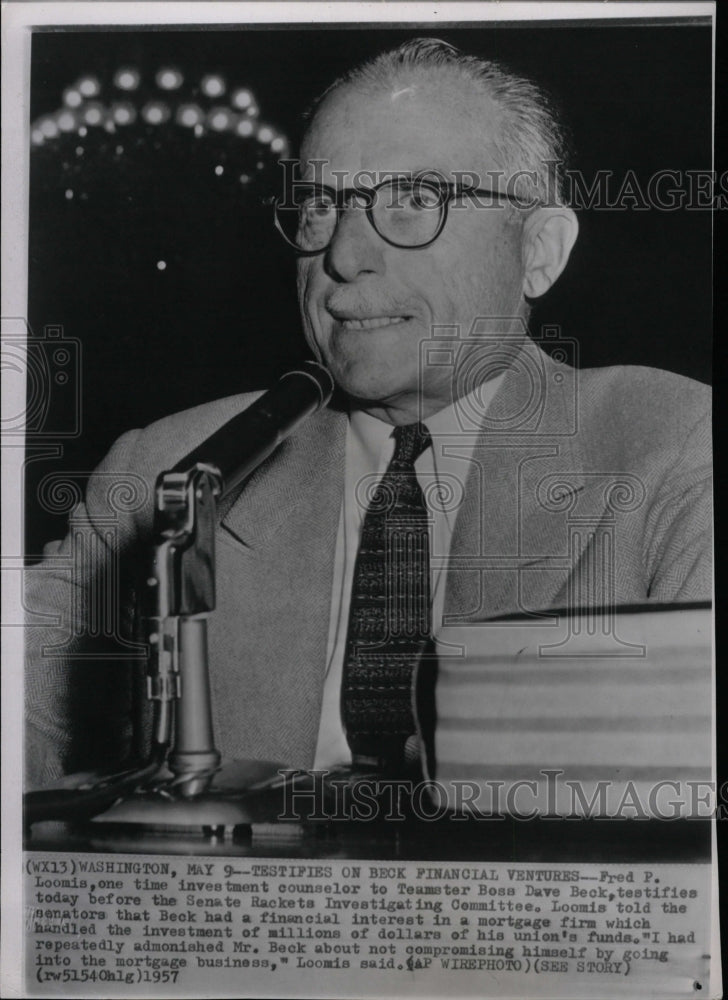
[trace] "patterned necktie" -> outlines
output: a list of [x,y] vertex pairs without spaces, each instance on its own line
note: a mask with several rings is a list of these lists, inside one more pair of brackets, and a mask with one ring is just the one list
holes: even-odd
[[405,762],[405,745],[416,732],[413,711],[413,673],[424,652],[430,649],[431,620],[428,512],[413,464],[431,442],[428,430],[418,423],[394,428],[395,450],[388,468],[370,498],[363,525],[354,572],[342,688],[342,718],[355,765],[397,768]]

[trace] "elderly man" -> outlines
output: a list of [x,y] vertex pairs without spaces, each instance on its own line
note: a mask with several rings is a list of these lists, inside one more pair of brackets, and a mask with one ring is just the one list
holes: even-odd
[[[506,614],[556,608],[702,599],[710,595],[709,417],[706,388],[676,375],[635,367],[574,371],[561,341],[548,356],[527,335],[528,300],[544,294],[564,270],[577,236],[577,217],[558,195],[556,165],[564,157],[558,124],[536,86],[437,40],[418,39],[382,55],[338,80],[314,107],[297,166],[276,206],[277,226],[298,256],[299,301],[307,342],[333,375],[344,404],[320,412],[295,433],[255,472],[221,516],[217,531],[217,610],[211,619],[210,664],[216,742],[224,756],[268,758],[303,767],[363,762],[399,767],[418,753],[412,691],[417,662],[432,660],[432,636],[442,622],[482,621]],[[46,562],[29,573],[28,750],[28,773],[37,785],[71,769],[120,760],[133,750],[134,682],[122,659],[131,655],[128,613],[112,628],[89,627],[100,606],[132,608],[128,590],[151,524],[153,480],[252,400],[239,396],[191,410],[121,437],[92,478],[65,541],[48,546]],[[114,485],[136,483],[142,500],[123,512],[114,501]]]

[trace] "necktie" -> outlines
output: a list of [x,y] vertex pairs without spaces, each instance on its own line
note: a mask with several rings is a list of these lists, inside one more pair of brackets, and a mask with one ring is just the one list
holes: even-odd
[[419,423],[394,428],[395,450],[388,468],[370,498],[363,525],[354,572],[342,687],[342,718],[355,765],[397,768],[404,763],[406,742],[416,733],[413,711],[413,673],[424,652],[430,649],[431,620],[428,512],[413,464],[432,441],[426,428]]

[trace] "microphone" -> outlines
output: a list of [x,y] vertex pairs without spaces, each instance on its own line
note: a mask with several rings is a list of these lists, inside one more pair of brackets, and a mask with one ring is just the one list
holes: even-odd
[[333,380],[328,370],[316,362],[307,361],[298,369],[285,373],[276,385],[266,392],[249,407],[226,423],[176,465],[173,472],[185,472],[199,464],[215,467],[221,475],[223,483],[220,499],[236,488],[256,467],[262,463],[301,422],[328,403],[334,388]]
[[[216,487],[221,478],[219,501],[236,488],[302,421],[327,404],[335,387],[329,371],[316,362],[305,362],[299,369],[288,372],[246,410],[231,419],[157,480],[157,507],[155,513],[155,556],[148,582],[155,605],[148,616],[157,635],[157,667],[148,674],[150,697],[156,703],[152,749],[148,763],[117,775],[103,777],[86,789],[53,789],[25,794],[25,821],[28,826],[40,820],[89,818],[109,808],[124,793],[134,794],[155,779],[168,753],[172,720],[171,702],[177,700],[175,748],[168,762],[184,799],[191,799],[206,791],[221,759],[213,741],[208,674],[205,613],[214,608],[214,544],[210,512],[215,506],[198,499],[205,488],[193,478],[199,471],[213,476]],[[144,822],[154,822],[153,816],[167,817],[167,808],[176,802],[168,793],[164,799],[143,799]],[[167,631],[166,618],[177,619],[173,631]],[[229,804],[226,799],[224,816],[229,817]],[[181,680],[175,692],[174,678]]]

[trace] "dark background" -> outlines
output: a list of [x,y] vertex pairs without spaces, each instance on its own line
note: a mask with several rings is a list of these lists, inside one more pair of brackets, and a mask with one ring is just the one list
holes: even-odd
[[[40,480],[54,471],[88,472],[122,431],[200,402],[270,384],[283,369],[305,356],[295,299],[294,264],[259,199],[278,177],[270,157],[245,189],[235,181],[261,154],[255,143],[210,136],[193,142],[188,131],[171,127],[136,131],[136,147],[116,156],[105,137],[87,136],[83,157],[76,157],[74,136],[44,145],[31,159],[29,294],[28,320],[36,339],[52,324],[81,342],[81,436],[63,440],[62,456],[37,460],[28,463],[26,541],[31,559],[47,539],[62,535],[64,516],[43,509],[35,500]],[[711,163],[711,33],[708,25],[616,25],[603,22],[596,25],[506,25],[406,28],[235,28],[225,30],[67,31],[35,33],[32,48],[32,120],[61,108],[63,90],[84,74],[95,74],[102,82],[101,101],[110,101],[114,70],[131,63],[142,72],[143,89],[162,65],[175,65],[186,75],[185,92],[196,100],[196,83],[204,73],[220,72],[231,86],[247,86],[255,93],[263,120],[290,136],[295,150],[301,110],[337,75],[361,59],[415,35],[434,34],[470,52],[501,61],[545,85],[563,111],[573,137],[573,165],[590,180],[598,170],[614,170],[617,183],[631,169],[643,183],[658,170],[708,170]],[[578,340],[580,365],[643,364],[666,368],[706,382],[710,380],[712,271],[710,214],[705,211],[596,211],[580,211],[581,236],[564,275],[533,311],[532,331],[544,324],[560,326],[564,336]],[[46,430],[68,425],[68,396],[56,395]],[[223,178],[213,173],[215,164],[225,163]]]

